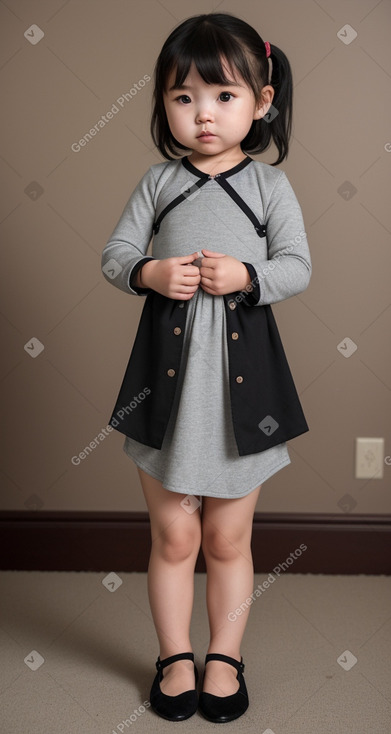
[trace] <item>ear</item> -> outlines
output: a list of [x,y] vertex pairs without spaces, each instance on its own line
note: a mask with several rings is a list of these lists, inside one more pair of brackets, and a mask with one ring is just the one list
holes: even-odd
[[262,88],[261,95],[261,100],[256,106],[253,119],[255,120],[260,119],[267,113],[271,106],[275,91],[271,85],[267,85]]

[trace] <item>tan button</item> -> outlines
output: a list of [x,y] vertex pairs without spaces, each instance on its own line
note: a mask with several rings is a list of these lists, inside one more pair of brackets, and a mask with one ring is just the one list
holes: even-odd
[[233,332],[232,335],[231,334],[233,340],[237,340],[239,337],[239,336],[237,332]]
[[179,308],[183,308],[185,304],[183,303],[185,302],[181,302],[180,304],[179,302]]
[[229,307],[232,311],[233,310],[236,308],[236,303],[234,301],[230,301],[229,303]]
[[169,369],[167,372],[168,376],[173,377],[175,374],[175,370],[173,369]]
[[242,383],[243,381],[243,377],[241,376],[237,376],[236,378],[236,382],[238,383]]
[[177,335],[181,334],[181,328],[179,327],[175,327],[174,330],[174,334]]

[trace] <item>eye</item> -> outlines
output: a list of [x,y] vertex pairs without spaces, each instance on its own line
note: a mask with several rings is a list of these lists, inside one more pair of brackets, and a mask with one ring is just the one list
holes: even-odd
[[179,97],[175,98],[176,100],[184,104],[187,104],[191,102],[189,96],[185,95],[180,95]]
[[231,93],[227,92],[222,92],[219,96],[220,101],[224,102],[228,102],[233,96]]

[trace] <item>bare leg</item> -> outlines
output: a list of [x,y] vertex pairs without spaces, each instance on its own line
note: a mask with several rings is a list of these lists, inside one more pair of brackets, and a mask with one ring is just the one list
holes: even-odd
[[[207,567],[207,603],[210,631],[210,641],[208,652],[216,652],[230,656],[239,661],[241,657],[240,648],[242,639],[248,619],[250,606],[234,621],[230,621],[228,614],[235,611],[253,592],[254,574],[251,546],[252,524],[254,511],[261,487],[260,486],[244,497],[231,500],[207,497],[203,497],[202,518],[202,548]],[[232,666],[220,661],[210,661],[205,668],[203,691],[218,696],[227,696],[237,692],[239,685],[236,679],[237,672]]]
[[[159,654],[161,659],[183,652],[193,652],[189,636],[194,594],[194,569],[201,542],[201,525],[199,508],[190,514],[179,504],[187,496],[164,489],[162,483],[149,475],[137,466],[150,517],[152,546],[148,570],[148,591],[151,610],[160,646]],[[163,670],[163,679],[160,686],[163,693],[174,696],[195,687],[194,667],[191,661],[182,660],[174,663]]]

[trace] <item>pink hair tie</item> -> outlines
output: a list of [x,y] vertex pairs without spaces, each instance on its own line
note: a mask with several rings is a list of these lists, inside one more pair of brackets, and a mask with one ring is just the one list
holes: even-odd
[[270,44],[269,42],[265,42],[266,54],[266,56],[267,58],[271,56],[271,51]]

